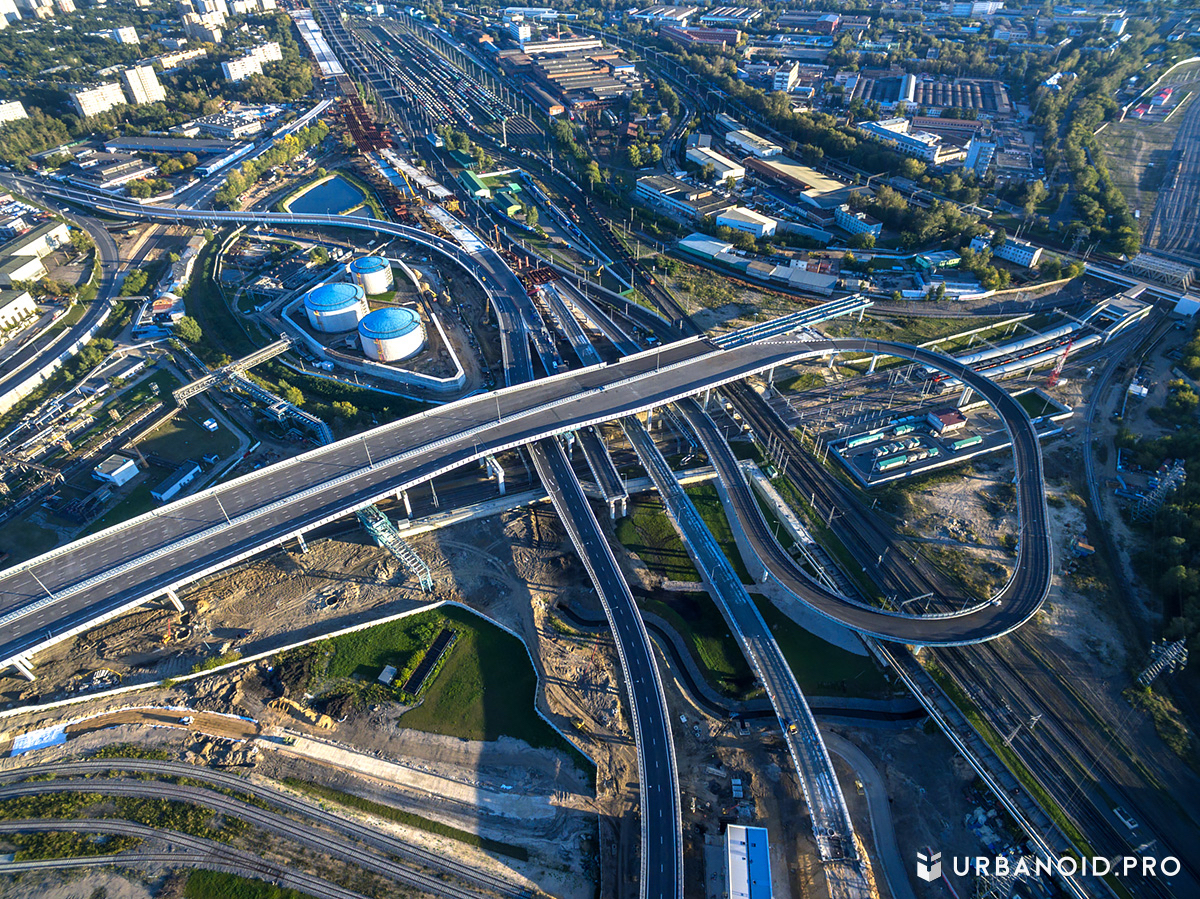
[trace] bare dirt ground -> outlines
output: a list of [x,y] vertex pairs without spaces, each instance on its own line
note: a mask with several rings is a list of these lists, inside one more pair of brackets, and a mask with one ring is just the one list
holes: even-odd
[[158,881],[162,878],[142,878],[129,871],[90,870],[66,879],[60,873],[52,872],[26,874],[18,878],[0,878],[0,899],[29,899],[34,896],[40,899],[91,899],[100,895],[106,899],[150,899],[157,894]]

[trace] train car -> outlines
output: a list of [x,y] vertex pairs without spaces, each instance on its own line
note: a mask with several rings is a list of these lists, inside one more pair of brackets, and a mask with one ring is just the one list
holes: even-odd
[[981,444],[983,440],[982,435],[974,435],[974,436],[963,438],[956,440],[950,444],[951,451],[956,452]]
[[907,423],[898,425],[894,428],[893,433],[896,436],[901,436],[909,433],[913,431],[915,426]]

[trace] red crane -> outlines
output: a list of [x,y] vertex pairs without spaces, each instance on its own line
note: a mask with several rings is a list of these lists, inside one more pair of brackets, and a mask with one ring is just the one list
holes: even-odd
[[1068,340],[1063,353],[1059,358],[1047,381],[1047,386],[1051,388],[1057,385],[1066,361],[1073,345],[1073,337]]

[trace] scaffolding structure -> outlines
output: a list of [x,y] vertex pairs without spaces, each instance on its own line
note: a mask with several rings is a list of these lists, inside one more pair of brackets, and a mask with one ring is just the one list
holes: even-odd
[[1175,459],[1164,473],[1160,471],[1158,483],[1149,493],[1140,497],[1134,510],[1134,519],[1140,521],[1148,519],[1155,515],[1167,496],[1184,483],[1186,477],[1184,459]]
[[412,573],[418,577],[423,591],[428,592],[432,591],[434,583],[432,572],[426,563],[402,537],[391,521],[373,504],[356,512],[359,521],[378,546],[386,549],[394,556]]
[[1153,644],[1150,651],[1151,661],[1138,676],[1138,682],[1143,686],[1148,686],[1161,674],[1165,671],[1175,671],[1185,666],[1189,655],[1186,646],[1186,640],[1180,640],[1169,643],[1164,640]]

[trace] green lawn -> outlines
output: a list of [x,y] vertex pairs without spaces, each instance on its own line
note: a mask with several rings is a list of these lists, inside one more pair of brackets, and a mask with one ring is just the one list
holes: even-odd
[[743,584],[753,584],[754,580],[749,574],[740,555],[733,533],[715,485],[710,482],[689,487],[686,491],[710,531],[717,540],[733,568]]
[[838,319],[824,326],[825,334],[836,337],[857,335],[881,339],[899,340],[918,344],[974,329],[1005,320],[1005,317],[977,317],[955,318],[951,317],[901,316],[878,317],[867,315],[860,324],[855,319]]
[[628,516],[617,521],[616,536],[620,542],[635,553],[654,572],[669,580],[700,583],[701,579],[659,497],[655,495],[630,501]]
[[685,593],[661,592],[652,600],[643,600],[639,605],[646,611],[662,618],[680,634],[709,684],[720,693],[738,698],[744,698],[754,691],[754,677],[721,612],[712,598],[706,593]]
[[774,636],[802,691],[811,695],[844,696],[873,698],[891,695],[892,690],[884,674],[870,656],[860,656],[832,644],[802,628],[765,598],[754,595],[755,604]]
[[333,652],[327,672],[331,678],[353,676],[374,680],[386,664],[394,664],[402,672],[415,665],[429,643],[444,626],[458,631],[458,639],[423,694],[422,703],[400,717],[404,727],[471,740],[491,741],[505,735],[523,740],[533,746],[565,751],[581,761],[583,757],[535,712],[536,675],[520,640],[465,609],[445,607],[329,640]]
[[80,536],[86,536],[143,514],[163,505],[151,495],[151,491],[168,476],[162,468],[152,468],[143,479],[131,492],[104,515],[94,521]]
[[222,424],[216,432],[210,432],[199,424],[210,416],[203,405],[193,405],[156,429],[137,444],[144,453],[156,453],[173,462],[181,463],[186,460],[200,461],[201,457],[209,453],[217,453],[223,460],[235,451],[238,445],[238,437]]
[[38,526],[26,520],[27,511],[0,525],[0,552],[8,553],[9,557],[0,566],[5,567],[11,566],[50,550],[57,546],[59,541],[58,534],[52,530]]
[[1058,411],[1058,407],[1035,392],[1031,391],[1018,396],[1017,400],[1031,418],[1036,418],[1043,415],[1052,414]]
[[189,873],[184,893],[185,899],[313,899],[309,895],[289,888],[282,888],[266,882],[244,878],[233,874],[206,870],[196,870]]

